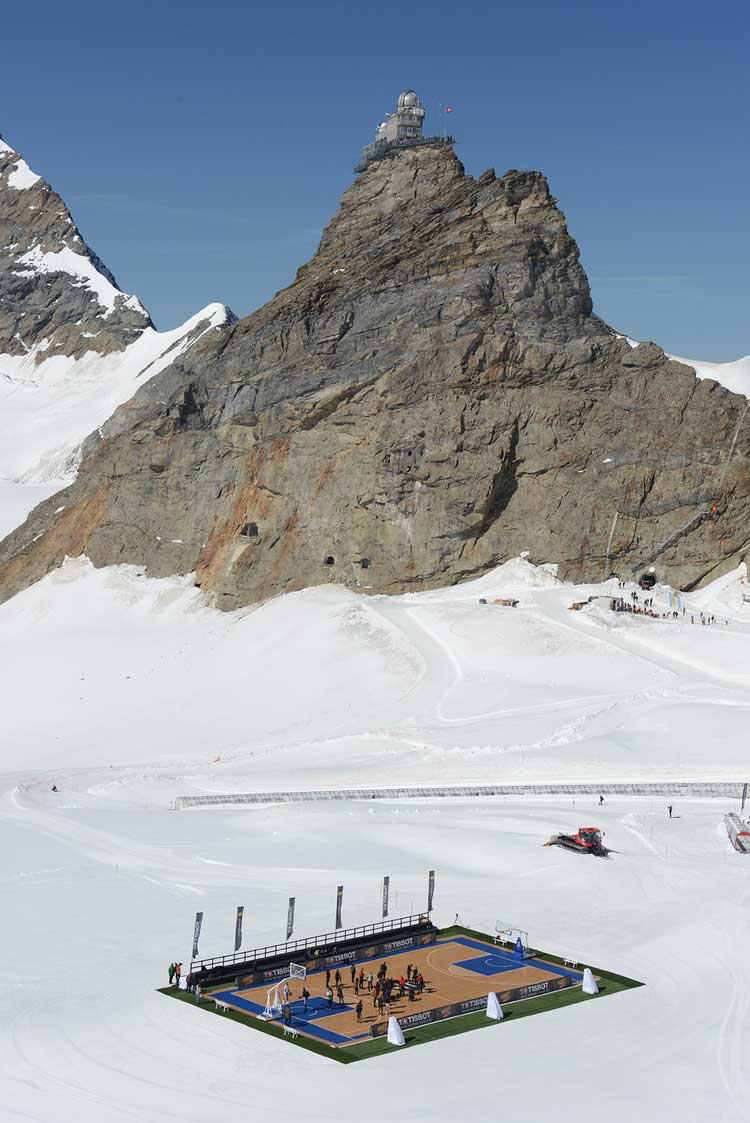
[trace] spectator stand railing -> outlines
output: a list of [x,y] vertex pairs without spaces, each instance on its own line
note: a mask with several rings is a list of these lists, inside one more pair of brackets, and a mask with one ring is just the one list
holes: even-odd
[[304,953],[320,948],[342,945],[371,938],[378,940],[382,937],[417,928],[422,924],[427,929],[430,923],[428,913],[424,912],[336,931],[267,946],[247,951],[240,951],[222,956],[198,958],[191,962],[191,971],[206,971],[233,966],[244,966],[269,960],[287,958],[304,958]]

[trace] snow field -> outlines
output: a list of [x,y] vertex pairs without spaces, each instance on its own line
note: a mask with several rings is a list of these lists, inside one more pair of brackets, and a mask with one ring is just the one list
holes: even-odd
[[[689,613],[721,614],[724,624],[709,626],[612,614],[597,602],[574,614],[570,602],[616,591],[612,584],[571,587],[518,558],[470,585],[431,593],[367,598],[330,584],[234,613],[218,613],[188,577],[154,581],[133,566],[99,570],[78,558],[0,607],[0,694],[4,731],[0,793],[0,908],[6,920],[0,970],[0,1118],[41,1123],[206,1123],[242,1112],[258,1118],[396,1120],[430,1123],[482,1119],[500,1096],[503,1115],[515,1121],[575,1123],[605,1105],[609,1122],[743,1119],[750,1075],[745,1029],[750,993],[746,948],[747,870],[725,837],[722,802],[684,801],[670,823],[663,803],[648,800],[518,799],[276,805],[235,810],[170,811],[174,796],[214,791],[506,780],[744,779],[747,775],[749,609],[744,566],[683,601]],[[246,948],[282,938],[288,895],[297,896],[297,936],[331,930],[336,884],[345,883],[344,923],[377,920],[381,877],[390,874],[392,916],[423,907],[429,868],[437,870],[439,923],[454,919],[490,932],[498,918],[529,930],[533,944],[646,982],[637,990],[344,1068],[157,994],[171,957],[188,961],[194,911],[205,912],[202,955],[231,950],[235,906],[244,903]],[[542,846],[550,833],[600,825],[614,854],[607,862]],[[478,602],[499,595],[519,597],[516,610]],[[669,589],[653,593],[659,611],[667,610]]]
[[[580,613],[569,612],[570,602],[611,586],[538,585],[539,572],[527,563],[511,562],[489,575],[497,592],[520,596],[518,609],[478,604],[489,582],[434,594],[366,598],[329,584],[235,613],[217,613],[188,577],[154,582],[133,566],[99,570],[79,558],[0,607],[0,653],[6,668],[0,690],[11,749],[6,755],[6,770],[26,769],[46,777],[79,769],[127,778],[133,769],[176,777],[165,802],[179,794],[309,787],[542,780],[743,779],[746,771],[745,734],[749,704],[746,650],[750,639],[750,607],[742,602],[744,568],[685,601],[689,612],[722,610],[728,623],[710,626],[614,614],[596,602]],[[667,606],[667,591],[657,590],[655,600]]]
[[[30,808],[5,796],[0,813],[0,894],[14,908],[0,967],[0,1048],[6,1063],[0,1072],[0,1096],[9,1120],[165,1120],[209,1121],[242,1111],[254,1117],[381,1120],[383,1103],[365,1089],[386,1083],[391,1118],[417,1121],[484,1118],[485,1104],[502,1089],[503,1113],[515,1120],[575,1120],[606,1103],[607,1119],[716,1120],[742,1117],[749,1061],[743,1028],[749,994],[744,911],[746,871],[720,831],[721,809],[707,801],[677,807],[682,817],[669,822],[663,806],[632,800],[597,808],[579,802],[494,800],[446,804],[286,806],[231,813],[190,813],[98,806],[62,810],[49,792]],[[200,950],[207,956],[231,949],[235,905],[245,903],[245,947],[259,946],[283,937],[287,895],[297,895],[297,935],[331,930],[336,884],[345,883],[344,918],[348,925],[377,918],[381,875],[391,873],[392,915],[409,912],[424,902],[427,868],[437,868],[438,921],[449,924],[457,910],[463,922],[491,932],[497,918],[524,925],[536,945],[642,979],[647,986],[594,1003],[439,1042],[348,1069],[158,995],[170,958],[188,959],[194,911],[206,912]],[[608,862],[541,847],[552,830],[575,828],[585,820],[598,822],[616,853]]]

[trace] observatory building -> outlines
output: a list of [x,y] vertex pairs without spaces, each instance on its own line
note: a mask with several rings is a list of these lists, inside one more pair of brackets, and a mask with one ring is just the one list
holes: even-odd
[[423,137],[423,128],[425,109],[417,94],[412,90],[406,90],[399,95],[396,111],[387,115],[377,128],[374,142],[366,146],[362,152],[362,160],[356,170],[361,171],[373,160],[382,158],[394,149],[425,144],[453,144],[453,137]]
[[384,141],[390,144],[422,138],[422,132],[425,115],[425,110],[417,94],[413,91],[405,91],[399,95],[396,112],[387,114],[384,120],[377,128],[375,142]]

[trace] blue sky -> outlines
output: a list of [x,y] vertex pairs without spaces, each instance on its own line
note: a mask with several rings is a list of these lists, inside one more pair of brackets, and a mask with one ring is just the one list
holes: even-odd
[[428,106],[427,127],[436,128],[438,103],[451,103],[458,153],[469,173],[532,168],[544,170],[581,249],[598,313],[623,331],[689,357],[724,361],[749,352],[750,176],[747,4],[723,0],[699,7],[670,2],[501,3],[394,2],[274,4],[156,0],[115,4],[43,1],[4,9],[0,79],[0,131],[65,198],[85,236],[127,290],[139,293],[160,327],[173,326],[210,301],[220,300],[246,315],[288,283],[314,250],[321,231],[351,179],[360,149],[403,88],[414,87]]

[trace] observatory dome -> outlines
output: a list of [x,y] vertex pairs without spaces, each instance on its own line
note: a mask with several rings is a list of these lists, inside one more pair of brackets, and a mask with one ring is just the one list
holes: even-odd
[[417,94],[413,91],[405,91],[400,94],[398,101],[398,108],[414,108],[420,106],[420,102]]

